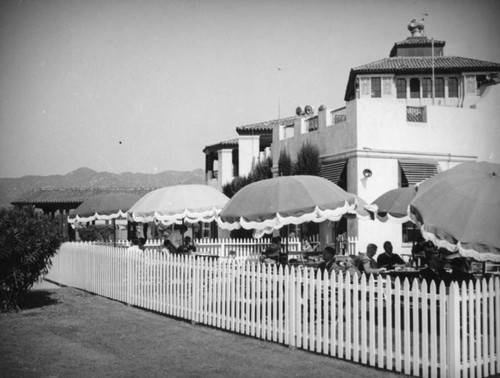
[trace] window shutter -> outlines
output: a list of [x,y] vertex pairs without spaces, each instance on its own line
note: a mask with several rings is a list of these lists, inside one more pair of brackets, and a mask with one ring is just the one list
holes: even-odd
[[320,176],[336,184],[338,184],[339,180],[344,169],[347,161],[347,159],[343,159],[345,160],[341,160],[331,163],[321,165]]
[[399,162],[401,169],[407,180],[409,185],[417,184],[439,173],[439,167],[437,161],[425,160],[404,160],[400,159]]

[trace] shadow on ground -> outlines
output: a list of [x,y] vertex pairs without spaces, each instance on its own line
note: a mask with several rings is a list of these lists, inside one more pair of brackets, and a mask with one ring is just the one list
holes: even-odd
[[45,290],[32,290],[27,293],[25,297],[23,302],[19,306],[20,310],[26,310],[39,308],[54,305],[61,302],[53,298],[53,292]]

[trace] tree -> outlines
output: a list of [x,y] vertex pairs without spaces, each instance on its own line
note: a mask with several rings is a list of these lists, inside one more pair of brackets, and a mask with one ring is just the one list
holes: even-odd
[[264,160],[256,164],[250,175],[251,177],[252,182],[254,182],[272,178],[272,159],[269,157]]
[[297,159],[295,171],[295,175],[310,175],[319,176],[320,172],[320,166],[319,149],[314,145],[307,143],[303,144],[297,155]]
[[47,216],[37,213],[33,207],[0,209],[0,258],[0,305],[2,310],[18,309],[28,291],[39,278],[47,273],[51,265],[51,257],[55,255],[61,245],[61,237],[59,231],[58,223]]
[[281,176],[288,176],[293,175],[293,166],[292,161],[288,153],[285,149],[280,151],[280,154],[278,164],[278,175]]
[[227,197],[231,198],[242,188],[253,182],[254,182],[270,178],[272,178],[272,159],[269,157],[263,161],[256,164],[251,173],[247,176],[235,177],[231,183],[226,184],[222,187],[222,191]]

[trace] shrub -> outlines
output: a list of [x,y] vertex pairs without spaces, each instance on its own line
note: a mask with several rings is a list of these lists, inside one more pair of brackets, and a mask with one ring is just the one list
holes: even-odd
[[61,238],[58,223],[47,216],[36,213],[33,207],[0,209],[0,283],[1,307],[3,311],[14,309],[18,310],[27,292],[39,278],[47,273],[51,265],[51,257],[55,255],[61,244]]
[[257,163],[253,169],[251,175],[251,182],[254,182],[272,178],[272,159],[269,157],[261,162]]
[[281,176],[288,176],[293,175],[293,165],[290,156],[286,150],[281,150],[280,153],[278,164],[278,175]]
[[235,177],[231,183],[226,184],[222,187],[222,191],[227,197],[231,198],[241,189],[251,183],[265,179],[272,178],[272,158],[268,158],[262,162],[259,162],[248,176],[239,177]]
[[109,225],[89,225],[78,228],[78,233],[80,240],[85,242],[98,241],[102,241],[106,242],[111,240],[113,236],[113,226]]
[[295,173],[297,175],[312,175],[319,176],[321,164],[320,165],[319,149],[314,145],[307,143],[305,143],[298,152]]

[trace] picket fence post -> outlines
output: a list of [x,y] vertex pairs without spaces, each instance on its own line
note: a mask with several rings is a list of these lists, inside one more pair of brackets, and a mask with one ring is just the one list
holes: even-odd
[[447,359],[447,377],[452,378],[460,376],[460,309],[459,300],[460,292],[457,283],[451,283],[448,298],[448,328],[447,332],[448,336],[447,341],[447,352],[448,350]]

